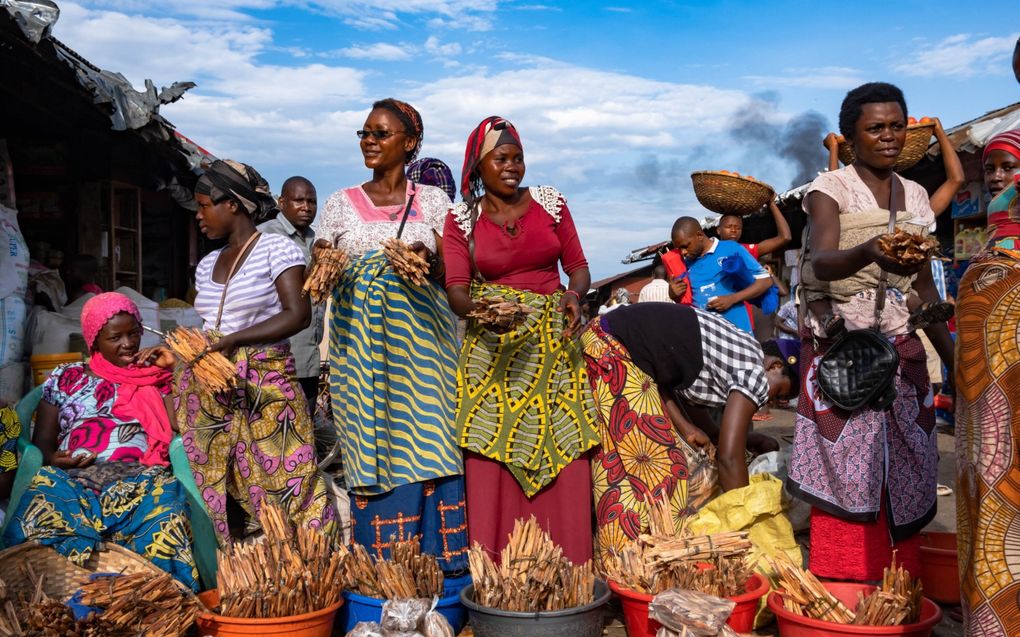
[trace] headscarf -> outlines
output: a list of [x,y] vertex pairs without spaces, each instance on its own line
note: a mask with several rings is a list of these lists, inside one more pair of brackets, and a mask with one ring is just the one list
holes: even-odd
[[276,201],[271,194],[268,182],[251,166],[227,159],[214,161],[197,181],[195,188],[195,193],[209,196],[215,203],[225,198],[234,199],[257,224],[275,216],[279,212]]
[[372,108],[384,108],[398,118],[405,129],[405,134],[415,140],[415,146],[407,155],[405,163],[415,160],[421,148],[424,132],[422,119],[419,112],[413,107],[407,103],[393,98],[387,98],[374,103]]
[[471,198],[473,191],[476,197],[480,190],[480,180],[473,174],[482,158],[496,147],[506,144],[513,144],[523,149],[519,134],[511,122],[499,116],[490,116],[481,122],[470,134],[467,142],[461,180],[461,194],[465,201]]
[[141,315],[136,305],[125,295],[114,292],[95,295],[84,304],[81,316],[83,335],[93,354],[89,362],[89,369],[99,377],[117,385],[116,399],[112,409],[113,415],[125,421],[137,421],[147,436],[147,449],[140,462],[147,466],[168,464],[169,445],[173,432],[162,394],[158,387],[166,386],[172,379],[171,371],[156,367],[145,367],[134,365],[120,367],[109,361],[100,353],[95,351],[94,344],[99,333],[109,320],[120,313],[131,314],[141,326]]
[[439,187],[446,193],[452,202],[456,196],[456,187],[452,171],[448,165],[439,159],[431,158],[421,158],[408,165],[406,173],[407,179],[415,183]]
[[982,154],[982,163],[986,160],[989,153],[995,150],[1002,150],[1012,155],[1020,161],[1020,129],[1016,129],[1000,133],[991,138],[986,145]]

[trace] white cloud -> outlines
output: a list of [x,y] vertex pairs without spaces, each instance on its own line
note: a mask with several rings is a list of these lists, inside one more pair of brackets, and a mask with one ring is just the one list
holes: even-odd
[[[675,83],[573,65],[532,55],[489,57],[493,67],[449,70],[447,76],[420,82],[417,73],[378,72],[378,59],[358,61],[363,69],[309,62],[310,58],[285,58],[289,64],[264,62],[265,52],[277,50],[272,30],[258,22],[200,22],[91,9],[67,2],[56,35],[97,65],[123,73],[138,86],[148,76],[164,86],[175,80],[193,80],[200,84],[177,103],[163,107],[163,113],[182,132],[217,155],[252,163],[275,185],[295,173],[312,178],[322,196],[368,178],[353,131],[361,127],[373,100],[393,94],[420,109],[426,126],[423,155],[444,158],[457,172],[468,132],[485,116],[499,113],[519,126],[527,153],[529,183],[547,183],[561,188],[570,199],[596,278],[622,270],[618,260],[632,248],[658,240],[679,212],[697,211],[687,176],[691,169],[729,167],[718,151],[734,146],[726,133],[735,112],[748,101],[747,93],[704,85]],[[459,55],[461,45],[432,36],[420,45],[400,45],[438,57]],[[713,164],[706,167],[691,157],[691,148],[707,148]],[[655,180],[638,169],[649,156],[659,162]]]
[[462,49],[460,44],[455,42],[446,44],[441,44],[439,38],[434,35],[430,35],[425,43],[425,50],[432,55],[446,57],[459,55]]
[[964,77],[987,74],[1006,74],[1011,66],[1009,61],[1019,33],[998,37],[981,37],[971,34],[965,33],[950,36],[935,44],[922,45],[913,53],[902,56],[901,61],[893,66],[893,70],[906,75],[925,77],[947,76]]
[[855,68],[834,66],[814,68],[792,68],[784,69],[781,75],[755,75],[745,76],[745,79],[763,87],[787,87],[821,89],[850,89],[866,81],[863,72]]
[[628,7],[611,6],[603,8],[605,11],[621,13],[632,13],[633,9]]
[[380,42],[368,45],[357,45],[339,50],[338,53],[346,57],[357,59],[364,59],[382,61],[403,61],[411,58],[413,50],[411,47],[404,45],[397,45]]

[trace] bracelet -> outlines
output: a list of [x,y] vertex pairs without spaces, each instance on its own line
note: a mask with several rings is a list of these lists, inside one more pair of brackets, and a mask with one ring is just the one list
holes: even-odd
[[580,301],[580,297],[579,293],[573,290],[569,289],[568,289],[563,293],[564,295],[569,294],[573,294],[577,299],[579,303]]

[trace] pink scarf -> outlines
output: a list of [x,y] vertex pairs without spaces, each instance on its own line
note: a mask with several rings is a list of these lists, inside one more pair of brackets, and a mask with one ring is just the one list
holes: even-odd
[[117,396],[113,408],[113,414],[124,421],[138,421],[148,438],[148,449],[139,462],[145,465],[168,465],[169,443],[174,435],[167,410],[159,387],[171,382],[172,376],[171,371],[156,367],[142,367],[138,366],[118,367],[104,358],[99,352],[95,352],[89,363],[90,370],[101,378],[117,385]]

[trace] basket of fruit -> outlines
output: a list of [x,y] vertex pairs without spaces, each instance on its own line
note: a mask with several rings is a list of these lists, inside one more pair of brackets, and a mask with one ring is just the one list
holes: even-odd
[[771,186],[750,176],[742,176],[738,172],[724,171],[699,171],[691,174],[695,194],[699,202],[706,208],[716,213],[727,214],[748,215],[756,212],[769,203],[775,195],[774,190]]
[[[934,133],[935,123],[931,118],[924,117],[919,120],[909,117],[904,144],[894,166],[894,170],[898,172],[906,170],[918,163],[927,151],[932,137]],[[837,136],[838,144],[838,156],[840,161],[847,166],[853,163],[855,159],[855,155],[852,144],[847,141],[843,135]]]

